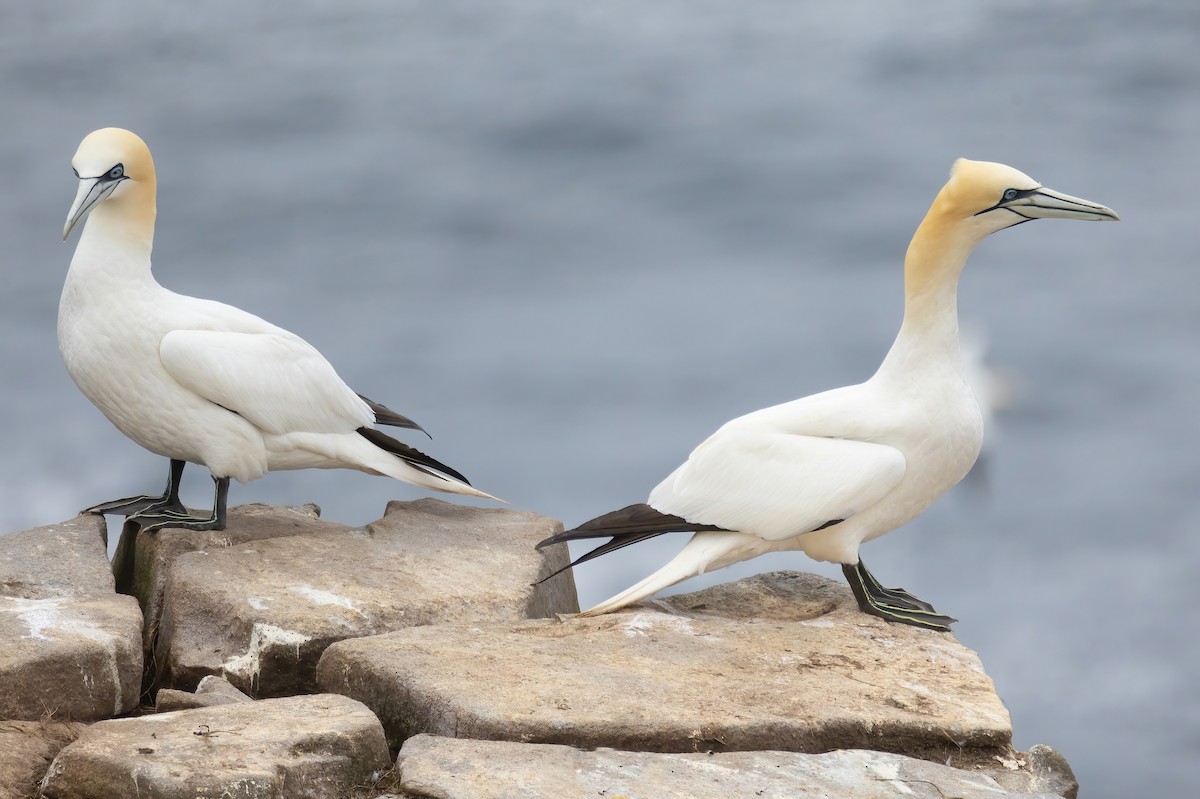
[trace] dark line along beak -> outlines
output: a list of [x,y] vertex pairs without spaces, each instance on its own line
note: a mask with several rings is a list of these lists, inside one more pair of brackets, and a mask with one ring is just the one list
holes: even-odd
[[69,212],[63,231],[63,240],[65,241],[75,226],[84,219],[95,206],[110,195],[125,177],[111,179],[106,175],[97,177],[80,179],[80,185],[74,202]]
[[1026,219],[1045,218],[1060,218],[1093,221],[1118,221],[1119,217],[1113,210],[1105,206],[1065,194],[1043,187],[1021,191],[1013,199],[1002,201],[996,205],[975,215],[979,215],[995,210],[1008,210]]

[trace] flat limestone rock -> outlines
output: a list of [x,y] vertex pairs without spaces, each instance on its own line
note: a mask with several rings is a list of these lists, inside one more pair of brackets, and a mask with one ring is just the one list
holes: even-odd
[[726,586],[600,617],[485,625],[445,624],[344,641],[329,647],[317,668],[321,689],[354,697],[376,711],[394,744],[422,731],[444,736],[661,752],[777,750],[809,752],[862,748],[902,753],[940,762],[969,753],[985,759],[1009,749],[1011,720],[975,654],[948,634],[888,623],[859,611],[848,588],[814,575],[785,572],[755,576]]
[[188,689],[206,675],[222,675],[242,691],[260,697],[315,691],[315,667],[321,654],[332,642],[421,625],[451,622],[509,622],[578,611],[573,579],[565,573],[540,585],[531,584],[568,561],[565,544],[538,553],[533,545],[562,528],[557,521],[533,513],[456,505],[425,498],[415,502],[390,502],[384,517],[360,530],[327,531],[260,540],[184,553],[175,558],[165,588],[155,653],[160,668],[159,685]]
[[104,520],[99,516],[84,514],[61,523],[0,536],[0,670],[0,719],[69,719],[87,721],[111,717],[136,707],[142,670],[141,632],[142,617],[134,599],[116,594],[106,552]]
[[401,775],[400,789],[408,799],[507,799],[518,796],[528,799],[592,799],[596,797],[654,797],[658,799],[758,799],[762,797],[886,799],[901,797],[956,797],[960,799],[990,799],[1073,796],[1076,785],[1069,771],[1043,775],[1014,761],[1010,768],[994,762],[992,770],[968,771],[892,753],[847,749],[818,755],[775,751],[669,754],[633,752],[605,749],[583,751],[566,746],[455,739],[421,735],[409,739],[401,750],[398,765]]
[[42,599],[66,596],[92,596],[111,595],[114,591],[114,583],[107,556],[105,523],[102,517],[90,514],[81,514],[72,520],[0,536],[0,596],[28,599]]
[[40,599],[0,597],[0,689],[0,718],[33,720],[48,718],[88,721],[116,716],[137,706],[142,677],[141,613],[134,598],[112,594],[105,596],[70,596]]
[[161,689],[156,693],[155,712],[165,712],[253,701],[253,699],[222,678],[211,675],[203,678],[194,693],[170,689]]
[[161,799],[225,798],[236,799],[341,799],[355,786],[370,784],[374,774],[389,767],[390,758],[378,720],[362,704],[339,696],[317,695],[242,703],[102,722],[89,727],[80,738],[59,752],[42,783],[44,799],[112,799],[116,797],[152,796]]
[[39,784],[53,759],[64,746],[76,739],[85,726],[81,724],[37,721],[0,721],[0,799],[31,799],[36,796]]
[[235,507],[228,512],[226,529],[221,531],[194,531],[172,528],[146,532],[135,523],[125,522],[112,565],[119,591],[137,596],[145,617],[144,647],[147,652],[152,652],[161,614],[163,597],[175,562],[184,553],[220,549],[257,540],[301,535],[325,536],[352,532],[350,527],[321,520],[319,507],[313,504],[297,506],[273,506],[254,503]]

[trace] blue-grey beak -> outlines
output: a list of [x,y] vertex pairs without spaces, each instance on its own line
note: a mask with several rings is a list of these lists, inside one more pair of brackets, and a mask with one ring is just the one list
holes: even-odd
[[123,178],[111,179],[106,175],[98,177],[88,178],[81,178],[77,195],[69,212],[63,231],[63,240],[65,241],[75,226],[84,219],[95,206],[109,196],[116,188]]

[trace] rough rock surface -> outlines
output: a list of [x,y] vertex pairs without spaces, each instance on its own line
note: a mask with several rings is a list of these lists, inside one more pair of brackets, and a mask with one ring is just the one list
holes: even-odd
[[105,550],[105,525],[100,516],[82,515],[68,521],[0,537],[0,642],[0,718],[34,720],[44,718],[91,720],[110,717],[134,708],[139,695],[142,667],[141,635],[142,617],[134,599],[116,594]]
[[808,752],[861,748],[898,752],[939,761],[973,752],[983,760],[1009,748],[1010,718],[974,653],[946,634],[886,622],[860,613],[848,589],[818,576],[782,571],[606,616],[478,626],[460,624],[413,628],[379,636],[344,641],[329,648],[318,665],[321,689],[358,698],[377,713],[394,744],[421,731],[447,736],[665,752],[777,750]]
[[232,799],[313,799],[343,797],[356,785],[369,784],[376,773],[389,767],[389,755],[378,720],[361,704],[340,696],[318,695],[242,703],[102,722],[90,726],[79,739],[61,751],[44,778],[42,788],[45,799],[112,799],[116,797],[154,796],[163,799],[225,798]]
[[136,523],[128,522],[124,525],[112,565],[118,590],[137,597],[145,616],[144,647],[147,652],[152,651],[161,613],[163,597],[175,559],[188,552],[221,549],[251,541],[300,535],[329,535],[349,532],[352,528],[319,519],[320,509],[314,504],[295,506],[274,506],[255,503],[233,508],[228,512],[226,530],[205,532],[166,528],[145,533]]
[[887,799],[898,797],[927,798],[990,799],[1073,796],[1076,787],[1070,771],[1037,771],[1029,761],[1045,759],[1047,747],[985,770],[967,771],[891,753],[847,749],[819,755],[775,751],[668,754],[632,752],[607,749],[584,751],[565,746],[454,739],[421,735],[408,739],[399,754],[400,788],[409,799],[507,799],[518,796],[530,799],[591,799],[595,797],[654,797],[658,799],[757,799],[761,797]]
[[54,758],[63,747],[75,739],[85,727],[81,724],[71,723],[20,721],[0,721],[0,799],[31,799],[36,795],[39,783]]
[[106,527],[102,516],[83,514],[64,522],[0,536],[0,596],[28,599],[41,599],[68,596],[107,596],[114,593],[114,585],[106,550]]
[[140,631],[142,618],[136,602],[130,597],[69,597],[32,600],[0,597],[0,689],[0,718],[33,720],[49,718],[85,721],[108,718],[135,708],[140,694],[142,667]]
[[460,506],[435,499],[389,503],[385,517],[357,531],[323,524],[312,533],[256,540],[179,554],[166,572],[161,618],[154,651],[161,684],[186,689],[208,674],[222,675],[253,696],[276,696],[315,690],[315,665],[326,646],[339,640],[441,622],[507,622],[578,610],[573,581],[568,573],[535,587],[536,580],[567,561],[565,545],[538,552],[533,545],[561,528],[557,521],[531,513]]
[[162,689],[157,692],[155,710],[160,713],[181,710],[253,701],[250,697],[222,678],[210,675],[203,678],[193,693],[169,689]]

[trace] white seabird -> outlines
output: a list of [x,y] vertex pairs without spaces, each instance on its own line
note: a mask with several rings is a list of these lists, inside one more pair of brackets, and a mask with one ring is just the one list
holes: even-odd
[[892,531],[912,519],[966,475],[981,449],[981,412],[964,378],[956,306],[957,282],[970,253],[988,234],[1038,218],[1117,220],[1117,215],[1107,207],[1047,189],[1028,176],[1006,165],[960,159],[911,241],[905,260],[905,311],[900,332],[878,371],[864,383],[828,391],[745,415],[727,423],[692,452],[687,460],[652,491],[647,502],[607,513],[539,544],[611,536],[611,540],[574,561],[570,566],[667,532],[695,533],[676,558],[634,586],[584,612],[594,616],[630,605],[682,580],[771,552],[799,549],[816,560],[840,563],[862,611],[893,621],[945,631],[954,620],[901,589],[886,589],[874,579],[859,557],[860,544]]
[[[151,154],[138,135],[110,127],[85,136],[71,163],[81,184],[63,229],[64,241],[76,225],[87,218],[66,279],[59,306],[58,339],[63,361],[78,387],[120,431],[146,449],[170,459],[169,481],[163,495],[130,497],[94,506],[87,512],[123,514],[137,519],[145,531],[167,526],[200,529],[224,529],[229,478],[246,483],[269,471],[304,468],[349,468],[402,480],[427,489],[494,499],[471,486],[459,472],[375,429],[376,424],[421,430],[416,423],[350,390],[320,353],[296,335],[230,305],[176,294],[158,285],[150,270],[156,210],[156,176]],[[207,466],[216,485],[213,512],[208,516],[191,515],[179,500],[179,481],[187,461]]]

